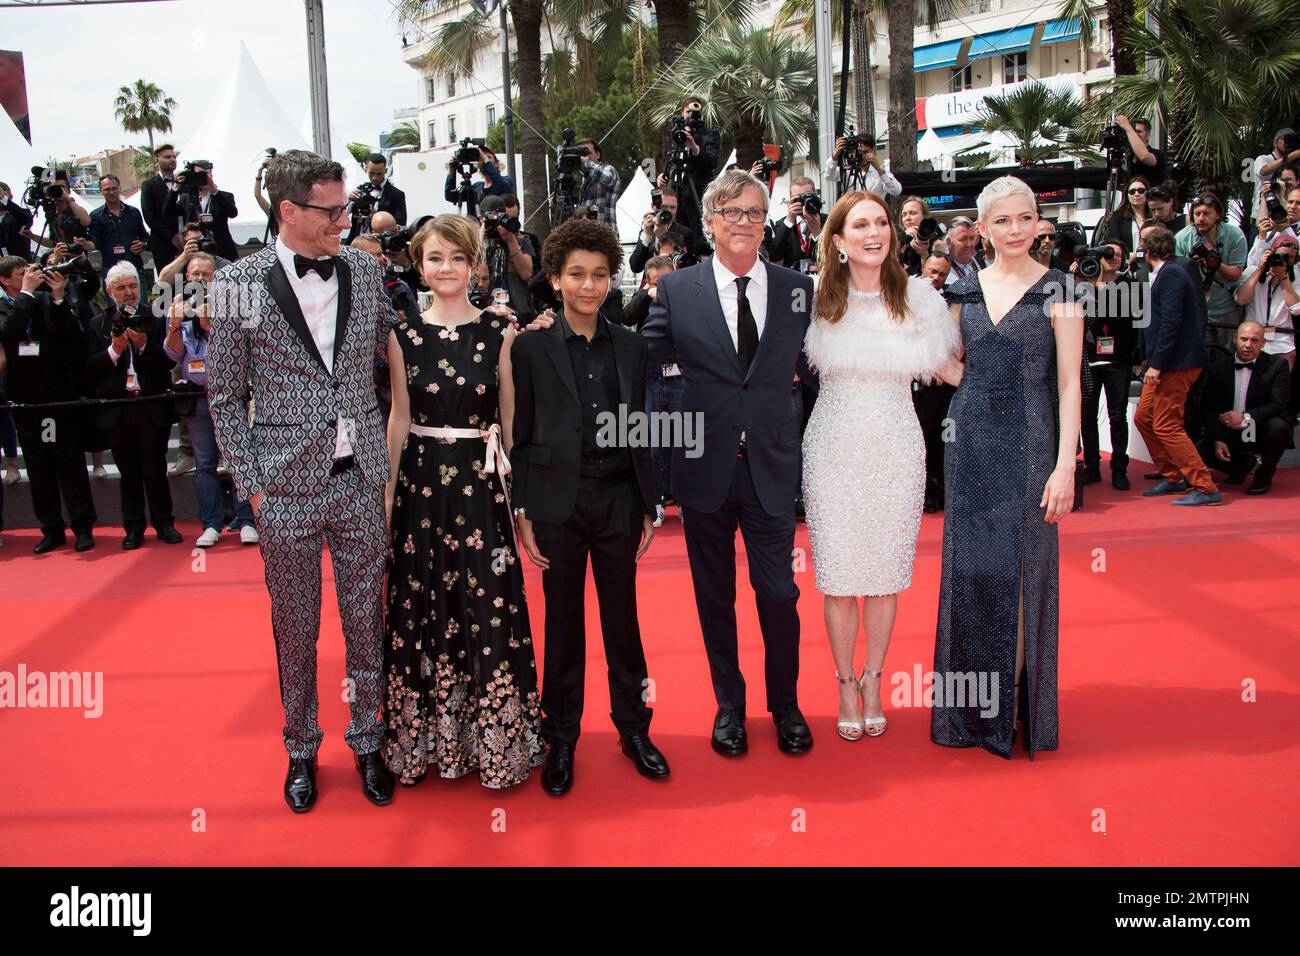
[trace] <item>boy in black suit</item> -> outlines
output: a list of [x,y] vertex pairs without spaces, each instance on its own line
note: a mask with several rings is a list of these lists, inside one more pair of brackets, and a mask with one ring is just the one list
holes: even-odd
[[515,410],[511,426],[515,508],[521,547],[542,571],[546,606],[542,732],[551,747],[541,778],[543,789],[556,796],[569,792],[573,781],[573,758],[583,706],[585,663],[585,579],[589,554],[597,591],[608,670],[613,721],[619,732],[622,749],[645,777],[666,778],[669,765],[647,736],[651,715],[643,694],[649,684],[637,617],[635,566],[652,541],[654,508],[649,448],[619,427],[644,414],[647,348],[640,336],[606,319],[599,313],[623,254],[613,230],[593,220],[572,220],[552,232],[542,248],[543,269],[562,303],[552,327],[518,336],[511,348],[510,360],[515,388]]

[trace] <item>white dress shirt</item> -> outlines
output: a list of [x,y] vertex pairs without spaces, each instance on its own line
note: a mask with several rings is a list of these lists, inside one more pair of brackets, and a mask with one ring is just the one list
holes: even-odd
[[[739,287],[736,283],[738,276],[725,267],[715,254],[712,258],[713,272],[723,313],[731,339],[738,352],[738,297]],[[746,295],[756,326],[760,341],[765,327],[768,289],[766,267],[761,257],[756,257],[756,261],[746,275],[750,280],[746,289]]]
[[[1233,411],[1242,412],[1246,411],[1246,399],[1253,368],[1239,368],[1234,370],[1235,374],[1234,383],[1234,398]],[[1234,364],[1243,362],[1239,355],[1234,354]]]
[[[339,290],[337,267],[329,280],[324,280],[314,270],[299,278],[293,261],[294,251],[286,245],[282,237],[277,237],[275,246],[277,256],[284,269],[298,302],[308,329],[327,370],[333,375],[333,357]],[[343,417],[338,415],[334,458],[346,457],[353,453]]]

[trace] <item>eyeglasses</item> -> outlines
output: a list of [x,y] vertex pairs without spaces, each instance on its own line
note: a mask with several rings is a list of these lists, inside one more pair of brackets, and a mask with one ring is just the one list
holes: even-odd
[[1138,195],[1145,194],[1147,191],[1145,187],[1135,187],[1127,190],[1129,195]]
[[330,221],[335,221],[346,216],[347,206],[343,205],[324,206],[292,200],[288,200],[295,205],[304,208],[316,209],[325,213]]
[[744,216],[750,224],[759,224],[765,221],[767,212],[766,208],[758,207],[743,208],[739,207],[724,207],[716,210],[716,214],[721,216],[725,222],[733,224],[739,223]]

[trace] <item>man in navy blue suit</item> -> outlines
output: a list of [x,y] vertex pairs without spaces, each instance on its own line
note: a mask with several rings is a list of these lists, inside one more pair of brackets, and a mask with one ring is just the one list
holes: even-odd
[[1185,429],[1185,402],[1207,361],[1207,351],[1203,341],[1198,302],[1202,293],[1188,273],[1170,262],[1174,257],[1173,235],[1169,231],[1159,227],[1147,233],[1144,240],[1145,251],[1153,269],[1150,291],[1149,323],[1144,332],[1147,368],[1134,420],[1163,479],[1143,493],[1150,497],[1189,492],[1173,502],[1179,506],[1219,505],[1222,497],[1209,471]]
[[642,331],[654,362],[674,356],[684,381],[682,411],[703,423],[702,449],[688,457],[683,448],[674,449],[672,489],[681,511],[697,606],[718,707],[712,738],[713,749],[728,757],[747,751],[745,682],[739,667],[737,646],[735,533],[738,525],[743,535],[764,643],[767,706],[775,721],[780,750],[798,754],[812,749],[812,735],[797,705],[799,622],[792,558],[801,447],[799,398],[793,386],[811,313],[812,283],[807,276],[761,261],[758,255],[767,215],[768,195],[762,184],[748,173],[734,169],[709,185],[703,199],[704,226],[716,253],[698,265],[660,277],[655,301]]

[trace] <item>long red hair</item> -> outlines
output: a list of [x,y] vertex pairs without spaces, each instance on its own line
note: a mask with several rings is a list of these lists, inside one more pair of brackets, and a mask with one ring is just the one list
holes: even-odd
[[842,235],[852,208],[861,201],[872,201],[883,210],[888,220],[888,250],[881,267],[881,285],[886,311],[897,322],[904,322],[908,313],[907,290],[909,278],[898,257],[898,225],[888,206],[880,196],[864,191],[852,191],[841,196],[832,209],[825,223],[818,247],[818,278],[813,317],[834,324],[842,318],[847,307],[850,274],[848,262],[841,262],[832,237]]

